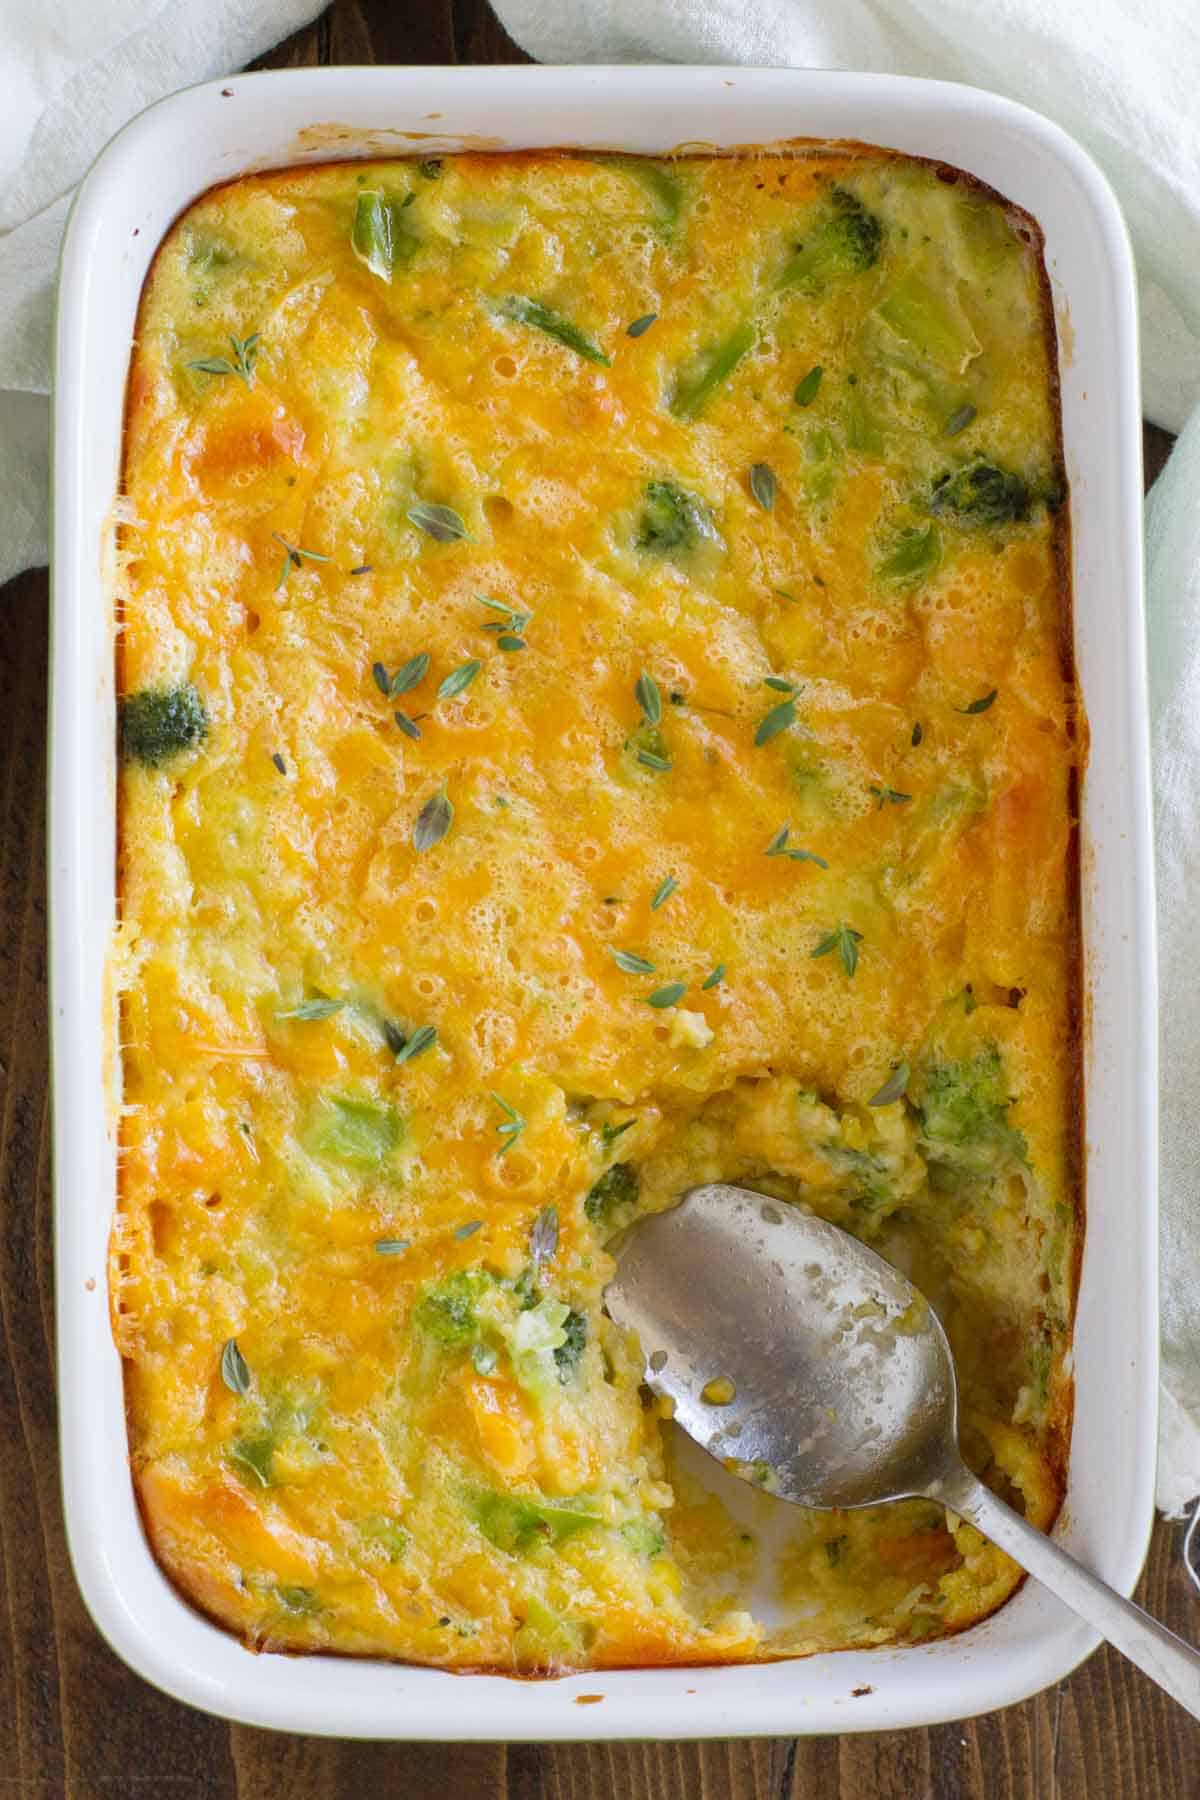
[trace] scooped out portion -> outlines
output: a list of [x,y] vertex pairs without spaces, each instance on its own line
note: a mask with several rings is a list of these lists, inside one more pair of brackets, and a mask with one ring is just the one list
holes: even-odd
[[172,229],[147,283],[131,375],[119,589],[121,1192],[112,1245],[113,1328],[126,1363],[132,1471],[160,1562],[192,1601],[258,1648],[323,1649],[512,1672],[745,1659],[917,1639],[963,1628],[1005,1600],[1016,1566],[930,1503],[806,1515],[695,1461],[642,1383],[642,1349],[602,1311],[616,1237],[699,1182],[729,1180],[813,1208],[900,1261],[940,1310],[957,1356],[973,1466],[1043,1526],[1059,1505],[1070,1420],[1069,1342],[1078,1241],[1078,923],[1073,818],[1085,739],[1072,680],[1053,331],[1036,227],[956,172],[869,150],[797,153],[673,159],[533,154],[343,164],[246,178],[203,197]]

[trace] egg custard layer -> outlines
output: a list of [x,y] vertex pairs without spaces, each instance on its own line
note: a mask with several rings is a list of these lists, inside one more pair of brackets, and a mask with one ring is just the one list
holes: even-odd
[[111,1271],[116,1337],[126,1362],[132,1470],[149,1537],[164,1568],[195,1604],[257,1647],[351,1651],[456,1667],[522,1671],[753,1658],[921,1639],[966,1627],[1010,1594],[1016,1567],[932,1503],[809,1515],[681,1456],[636,1346],[602,1312],[613,1235],[697,1183],[729,1179],[818,1211],[904,1263],[940,1311],[956,1349],[972,1464],[1043,1527],[1058,1506],[1070,1412],[1068,1346],[1078,1225],[1077,908],[1072,830],[1083,735],[1072,688],[1052,325],[1036,227],[954,171],[859,149],[667,160],[534,154],[344,164],[243,179],[192,206],[158,252],[141,311],[129,396],[119,633],[122,1165]]

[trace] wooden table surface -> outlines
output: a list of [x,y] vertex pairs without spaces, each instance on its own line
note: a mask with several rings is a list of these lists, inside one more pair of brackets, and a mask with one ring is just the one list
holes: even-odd
[[[1072,1678],[1025,1705],[964,1723],[905,1733],[804,1739],[554,1747],[356,1744],[282,1735],[224,1724],[167,1699],[127,1670],[106,1647],[85,1613],[67,1561],[59,1497],[54,1370],[46,967],[44,808],[48,579],[38,570],[0,591],[6,645],[0,657],[0,1333],[0,1790],[28,1800],[201,1800],[426,1800],[802,1800],[1200,1800],[1200,1729],[1111,1651],[1103,1650]],[[272,67],[318,62],[500,62],[522,60],[482,0],[339,0],[316,25],[264,60]],[[1145,1606],[1184,1635],[1200,1639],[1200,1603],[1179,1560],[1180,1528],[1159,1523],[1139,1595]],[[1169,441],[1147,432],[1148,471],[1159,467]]]

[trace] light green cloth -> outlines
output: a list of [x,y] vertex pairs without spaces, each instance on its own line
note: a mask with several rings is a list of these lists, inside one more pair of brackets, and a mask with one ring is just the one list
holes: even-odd
[[[608,63],[668,61],[868,70],[956,80],[997,91],[1050,116],[1086,146],[1109,175],[1129,222],[1140,273],[1145,411],[1156,422],[1179,431],[1200,406],[1200,0],[865,0],[516,0],[493,0],[509,32],[538,61]],[[1149,615],[1158,825],[1159,939],[1161,976],[1163,1377],[1158,1498],[1163,1509],[1176,1512],[1200,1491],[1200,880],[1200,415],[1192,418],[1148,504]]]

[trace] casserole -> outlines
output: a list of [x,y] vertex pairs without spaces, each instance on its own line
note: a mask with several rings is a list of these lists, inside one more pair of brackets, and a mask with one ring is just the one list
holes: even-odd
[[[1086,1157],[1089,1227],[1076,1329],[1076,1425],[1061,1532],[1110,1581],[1132,1585],[1149,1523],[1156,1323],[1153,1292],[1153,978],[1140,596],[1138,423],[1131,266],[1118,213],[1100,177],[1068,139],[1016,107],[964,90],[885,78],[769,72],[674,70],[366,71],[255,77],[193,91],[152,110],[114,142],[81,192],[65,248],[59,318],[56,461],[55,680],[52,785],[59,1274],[67,1515],[80,1583],[100,1623],[133,1666],[184,1698],[251,1722],[366,1735],[503,1737],[713,1735],[917,1724],[1011,1702],[1064,1673],[1090,1646],[1089,1634],[1029,1586],[998,1616],[957,1641],[748,1669],[625,1671],[581,1678],[606,1703],[574,1712],[580,1679],[521,1689],[492,1676],[473,1681],[469,1719],[443,1672],[371,1664],[254,1662],[180,1602],[151,1561],[126,1481],[119,1365],[108,1338],[104,1258],[113,1189],[114,1136],[104,1091],[110,1027],[104,973],[110,933],[113,843],[111,637],[102,576],[119,462],[125,357],[145,268],[170,219],[206,186],[250,168],[341,155],[487,144],[661,151],[703,137],[722,146],[795,137],[863,138],[959,164],[1035,214],[1044,229],[1063,339],[1063,440],[1073,499],[1076,651],[1094,747],[1082,818],[1084,932],[1090,997],[1085,1044],[1091,1122]],[[108,772],[105,806],[93,804],[97,769]],[[1107,1433],[1119,1432],[1124,1453],[1114,1470]],[[101,305],[95,285],[100,266],[109,274]]]

